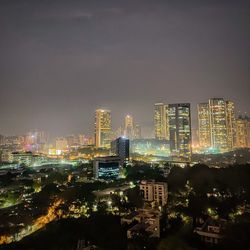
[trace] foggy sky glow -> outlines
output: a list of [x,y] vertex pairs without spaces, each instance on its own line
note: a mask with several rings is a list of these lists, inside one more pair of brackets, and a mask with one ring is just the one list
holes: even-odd
[[101,107],[106,107],[112,111],[113,127],[118,127],[126,113],[133,115],[135,120],[142,125],[146,134],[150,134],[153,128],[153,103],[158,102],[174,103],[179,102],[191,102],[194,115],[197,102],[204,102],[211,97],[221,97],[234,100],[237,105],[235,109],[250,113],[249,97],[250,85],[250,1],[212,0],[203,1],[197,0],[161,0],[87,0],[78,1],[54,0],[0,0],[0,134],[18,134],[26,132],[30,129],[38,129],[47,130],[53,135],[84,133],[91,134],[93,130],[94,110]]

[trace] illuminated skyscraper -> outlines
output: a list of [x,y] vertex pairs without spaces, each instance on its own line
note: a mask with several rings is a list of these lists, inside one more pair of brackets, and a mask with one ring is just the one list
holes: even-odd
[[191,158],[191,121],[190,104],[188,103],[183,103],[181,104],[169,104],[168,107],[169,132],[170,138],[170,148],[171,154],[173,157],[175,156],[181,160],[190,160]]
[[227,132],[228,132],[227,127],[226,108],[226,104],[223,98],[211,98],[213,99],[209,99],[210,122],[211,132],[211,147],[216,150],[220,152],[224,152],[228,151],[228,147]]
[[139,124],[135,124],[134,129],[134,139],[141,139],[142,135],[141,137],[141,126]]
[[69,147],[68,148],[68,143],[66,138],[62,137],[58,138],[56,140],[56,154],[60,154],[65,151],[67,151]]
[[111,135],[111,112],[108,110],[103,109],[99,109],[95,111],[95,146],[98,147],[104,147],[108,148],[110,147]]
[[154,106],[154,124],[155,134],[155,138],[159,140],[164,140],[169,139],[169,135],[168,130],[169,132],[168,124],[167,107],[165,104],[161,103],[156,103]]
[[201,103],[199,104],[198,105],[198,122],[199,144],[200,148],[205,149],[207,149],[211,147],[211,135],[210,120],[210,116],[209,107],[208,103]]
[[220,152],[224,152],[228,151],[232,149],[234,145],[235,133],[235,122],[234,107],[234,103],[231,101],[225,101],[221,98],[214,98],[209,100],[210,115],[211,137],[212,146],[214,149],[218,149]]
[[250,148],[250,119],[247,117],[238,117],[240,118],[236,119],[236,139],[235,147],[238,148]]
[[134,128],[133,117],[130,115],[126,115],[124,122],[124,136],[125,136],[130,139],[133,139],[134,135]]
[[208,150],[209,149],[215,152],[226,152],[232,150],[235,144],[235,121],[234,106],[234,102],[230,101],[226,101],[222,98],[213,98],[209,99],[209,103],[204,103],[198,104],[198,113],[199,135],[199,140],[200,148],[204,150]]
[[227,130],[227,135],[228,149],[231,150],[234,148],[235,142],[235,117],[234,106],[234,102],[230,101],[226,101],[225,103],[226,107],[226,112]]

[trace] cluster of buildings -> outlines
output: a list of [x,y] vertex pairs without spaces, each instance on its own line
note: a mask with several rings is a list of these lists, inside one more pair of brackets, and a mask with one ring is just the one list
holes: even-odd
[[144,204],[142,209],[140,209],[122,217],[121,224],[128,223],[127,238],[130,239],[138,235],[143,231],[147,233],[149,237],[160,238],[162,229],[161,227],[164,213],[167,204],[168,192],[168,187],[166,182],[157,182],[153,180],[149,182],[145,180],[141,181],[139,186],[143,200]]
[[[155,120],[155,140],[161,144],[163,143],[161,150],[163,156],[168,157],[170,153],[173,158],[181,159],[188,162],[191,158],[191,123],[190,104],[175,104],[165,105],[161,103],[157,103],[155,106],[154,122]],[[110,110],[102,109],[98,109],[95,113],[95,146],[100,147],[109,148],[113,136],[111,124],[111,114]],[[141,130],[139,124],[134,124],[132,116],[127,115],[124,122],[124,126],[119,136],[125,136],[132,140],[133,146],[136,152],[141,153],[138,149],[139,142],[143,143],[144,148],[146,148],[147,142],[140,142],[141,135]]]
[[[211,98],[205,103],[200,103],[197,108],[198,112],[198,148],[200,153],[225,153],[240,148],[250,148],[250,118],[240,116],[236,119],[235,110],[235,106],[234,102],[220,98]],[[173,158],[190,160],[192,152],[191,115],[190,103],[167,104],[161,103],[156,103],[154,107],[154,120],[155,138],[158,140],[164,140],[169,142],[170,150],[170,156]]]
[[93,174],[95,179],[118,179],[120,176],[121,178],[123,166],[129,162],[130,154],[130,141],[128,138],[124,137],[118,137],[118,138],[111,142],[111,155],[109,156],[101,157],[97,157],[94,159],[93,168]]
[[14,136],[1,136],[0,134],[0,162],[12,162],[16,160],[17,154],[13,153],[18,152],[20,153],[19,158],[22,157],[24,162],[25,161],[30,162],[31,158],[30,154],[23,153],[23,155],[21,152],[32,152],[35,154],[46,153],[48,148],[48,134],[43,131],[39,131],[35,130],[37,131],[31,131],[24,135]]
[[0,143],[1,149],[3,149],[7,151],[22,151],[20,150],[27,151],[40,152],[44,152],[46,151],[46,147],[48,143],[48,134],[43,131],[39,131],[35,130],[37,131],[31,131],[24,135],[14,136],[4,136],[0,135]]
[[209,152],[221,153],[231,151],[236,148],[250,148],[250,120],[246,117],[238,116],[240,117],[236,118],[235,111],[235,107],[234,102],[226,100],[222,98],[212,98],[206,103],[202,103],[198,104],[198,122],[199,144],[200,149],[205,152]]
[[191,122],[191,111],[189,103],[168,104],[160,103],[156,103],[154,106],[154,120],[155,138],[158,140],[165,140],[169,143],[170,149],[170,156],[174,159],[179,160],[190,161],[191,159],[192,150],[191,145],[192,145]]
[[110,148],[110,144],[111,140],[115,138],[120,136],[124,136],[129,139],[131,140],[136,139],[140,139],[141,137],[141,128],[139,124],[138,123],[134,123],[134,118],[130,115],[125,116],[124,123],[118,130],[115,134],[112,130],[112,128],[111,111],[106,109],[97,109],[95,112],[95,130],[94,134],[95,140],[95,146],[99,148]]
[[242,148],[250,148],[250,119],[245,116],[236,117],[235,112],[235,106],[234,102],[220,98],[211,98],[205,103],[199,103],[197,107],[198,121],[198,127],[197,132],[192,135],[198,137],[198,145],[192,144],[191,103],[177,103],[173,104],[157,103],[154,104],[154,138],[142,138],[140,126],[131,115],[126,115],[121,127],[114,131],[112,128],[112,122],[111,111],[106,109],[98,109],[95,111],[94,132],[94,136],[76,135],[72,135],[56,138],[53,144],[49,144],[49,139],[48,134],[42,131],[32,131],[23,136],[0,136],[0,144],[2,155],[2,162],[8,158],[8,153],[16,151],[31,151],[37,153],[42,153],[52,157],[62,156],[77,150],[79,147],[91,147],[97,149],[104,149],[110,152],[112,148],[111,142],[117,138],[122,137],[127,137],[130,141],[130,150],[133,155],[141,155],[145,157],[149,155],[160,157],[168,158],[173,161],[190,162],[193,150],[199,153],[223,153]]

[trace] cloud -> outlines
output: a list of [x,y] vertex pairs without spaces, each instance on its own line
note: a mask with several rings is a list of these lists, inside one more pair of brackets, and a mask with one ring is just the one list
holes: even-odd
[[36,18],[41,19],[61,20],[74,19],[91,19],[93,16],[93,12],[89,11],[90,10],[78,9],[53,9],[55,10],[50,10],[38,11],[40,12],[35,14]]
[[119,15],[123,13],[123,9],[121,8],[103,8],[95,9],[75,8],[65,8],[57,9],[59,8],[55,9],[48,9],[38,10],[38,12],[34,13],[34,16],[39,19],[59,20],[86,19],[90,19],[94,17],[115,15]]

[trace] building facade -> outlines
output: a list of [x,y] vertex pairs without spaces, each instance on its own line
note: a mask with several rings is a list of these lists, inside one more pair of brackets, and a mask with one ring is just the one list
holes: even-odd
[[114,155],[118,156],[123,164],[128,162],[129,160],[130,141],[128,138],[124,137],[120,137],[115,140],[111,142],[111,153]]
[[11,154],[11,158],[10,161],[12,162],[16,162],[20,164],[25,164],[26,166],[30,166],[33,162],[33,156],[32,152],[14,152]]
[[115,179],[119,178],[120,174],[121,165],[120,160],[120,158],[116,156],[107,156],[105,157],[98,157],[94,159],[93,168],[93,174],[95,179]]
[[250,148],[250,119],[247,117],[240,117],[236,120],[235,125],[236,123],[236,130],[235,128],[236,133],[235,140],[235,147],[238,148]]
[[103,109],[99,109],[95,111],[95,146],[98,147],[110,148],[111,136],[111,112],[108,110]]
[[190,104],[188,103],[184,103],[180,104],[169,104],[168,107],[169,134],[171,157],[176,157],[180,160],[190,161],[192,152],[191,149],[191,143],[192,139],[191,130],[191,119]]
[[234,105],[234,102],[230,101],[226,101],[222,98],[212,98],[206,103],[202,103],[198,104],[198,115],[199,137],[199,146],[202,151],[208,151],[218,153],[222,153],[227,152],[233,149],[235,145],[235,134],[236,130]]
[[142,192],[143,197],[145,201],[151,202],[155,202],[157,204],[155,205],[164,206],[167,204],[168,193],[168,189],[167,184],[166,182],[144,181],[141,181],[140,185],[140,189]]
[[198,128],[199,142],[199,146],[204,149],[209,149],[211,146],[211,135],[210,120],[210,116],[209,107],[208,103],[201,103],[199,104],[198,105]]
[[136,123],[134,127],[134,138],[132,139],[141,139],[142,137],[141,131],[141,127],[140,124]]
[[166,105],[162,103],[156,103],[154,106],[154,123],[155,139],[162,140],[167,140],[169,139],[169,135],[168,130],[169,132],[168,125],[168,118],[167,114],[168,114]]
[[126,115],[124,121],[124,131],[123,135],[128,138],[131,139],[133,139],[134,135],[134,124],[133,117],[130,115]]
[[230,101],[226,101],[225,103],[226,107],[226,113],[227,131],[227,137],[228,149],[231,150],[234,148],[235,144],[235,111],[234,102]]

